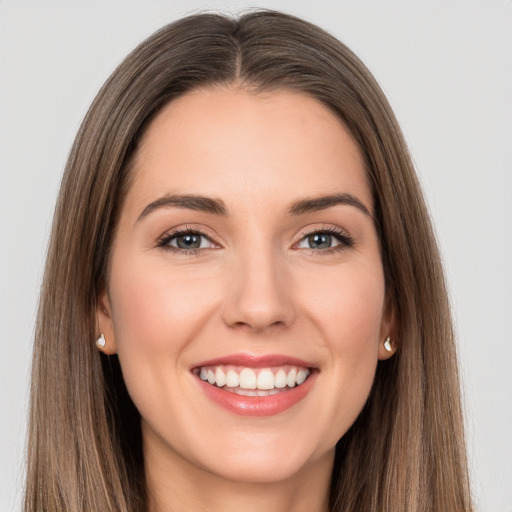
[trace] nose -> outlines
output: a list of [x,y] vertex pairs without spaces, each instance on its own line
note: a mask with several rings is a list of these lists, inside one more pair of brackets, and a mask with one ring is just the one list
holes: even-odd
[[273,254],[271,250],[265,252],[260,249],[237,260],[228,277],[227,290],[222,314],[224,322],[230,327],[246,329],[255,332],[260,332],[270,328],[290,326],[295,321],[296,311],[293,299],[293,289],[291,276],[283,255]]

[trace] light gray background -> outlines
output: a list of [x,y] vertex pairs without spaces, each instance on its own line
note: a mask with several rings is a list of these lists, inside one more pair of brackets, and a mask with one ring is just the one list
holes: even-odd
[[99,87],[116,65],[135,45],[163,24],[192,11],[211,8],[233,11],[256,5],[285,10],[319,24],[348,44],[372,70],[389,98],[405,132],[432,211],[444,258],[454,307],[465,391],[469,448],[473,486],[481,512],[512,512],[512,1],[502,0],[414,2],[410,0],[338,1],[285,0],[255,4],[247,1],[159,1],[57,2],[0,0],[0,327],[0,512],[20,509],[30,353],[37,296],[54,203],[62,169],[77,128]]

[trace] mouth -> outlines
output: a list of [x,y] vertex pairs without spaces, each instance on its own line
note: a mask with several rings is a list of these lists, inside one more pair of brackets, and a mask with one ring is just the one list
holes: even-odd
[[192,371],[203,381],[220,389],[242,396],[262,397],[275,395],[292,389],[303,384],[311,374],[310,368],[292,365],[288,365],[273,367],[257,368],[229,365],[217,365],[213,366],[202,366]]
[[228,410],[240,415],[266,416],[280,413],[298,403],[309,393],[319,372],[315,367],[298,359],[279,356],[258,356],[234,355],[200,364],[191,369],[200,386],[210,400]]

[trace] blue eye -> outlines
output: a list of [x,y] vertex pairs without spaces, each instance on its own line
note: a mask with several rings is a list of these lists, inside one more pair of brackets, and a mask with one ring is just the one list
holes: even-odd
[[158,244],[161,247],[168,248],[179,251],[188,252],[193,252],[197,250],[217,247],[207,236],[195,231],[186,230],[188,231],[175,232],[167,235],[162,238]]
[[333,242],[336,243],[337,241],[332,239],[334,238],[331,235],[326,233],[314,233],[316,234],[309,235],[306,239],[309,248],[316,249],[327,249],[333,247]]
[[351,247],[353,243],[352,239],[345,232],[332,229],[328,230],[318,231],[306,235],[301,239],[297,245],[297,248],[304,249],[308,249],[318,251],[325,251],[341,249],[345,247]]
[[202,242],[202,236],[195,233],[189,233],[181,235],[176,236],[169,241],[169,245],[174,246],[181,249],[200,249]]

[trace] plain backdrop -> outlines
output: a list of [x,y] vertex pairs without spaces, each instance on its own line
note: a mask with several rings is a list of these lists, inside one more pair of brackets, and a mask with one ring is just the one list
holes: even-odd
[[0,0],[0,479],[0,512],[20,510],[30,361],[37,298],[55,199],[66,157],[78,127],[97,90],[121,59],[136,45],[156,29],[185,14],[205,9],[234,12],[256,6],[280,9],[305,18],[325,28],[349,45],[372,70],[391,102],[408,140],[433,216],[445,262],[455,316],[464,388],[472,482],[479,509],[486,512],[512,512],[512,1],[502,0],[415,2],[411,0],[339,1],[284,0],[271,2],[169,1],[13,1]]

